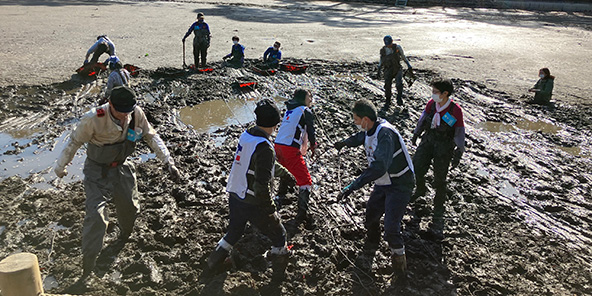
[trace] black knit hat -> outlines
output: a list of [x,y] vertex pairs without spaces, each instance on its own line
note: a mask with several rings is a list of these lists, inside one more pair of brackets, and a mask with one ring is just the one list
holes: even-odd
[[256,125],[263,127],[273,127],[277,125],[280,121],[280,111],[272,100],[268,99],[263,99],[257,103],[257,107],[255,108],[256,120]]
[[134,91],[130,88],[126,86],[116,86],[112,91],[109,99],[116,111],[124,113],[128,113],[133,111],[135,107],[136,103],[136,95]]

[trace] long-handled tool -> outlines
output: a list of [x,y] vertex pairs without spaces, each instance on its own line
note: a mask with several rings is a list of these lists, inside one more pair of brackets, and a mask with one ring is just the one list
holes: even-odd
[[185,42],[183,39],[183,69],[189,68],[188,67],[185,60]]

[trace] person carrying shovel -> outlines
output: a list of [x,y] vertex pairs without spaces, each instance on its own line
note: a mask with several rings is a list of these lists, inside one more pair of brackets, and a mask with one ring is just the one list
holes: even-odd
[[380,220],[384,213],[384,236],[392,252],[391,258],[394,273],[397,277],[403,275],[406,270],[406,260],[404,243],[401,231],[401,222],[412,193],[415,184],[413,164],[403,140],[395,127],[385,120],[377,117],[376,107],[368,100],[363,99],[357,101],[352,108],[354,122],[361,131],[346,139],[335,143],[334,147],[339,151],[344,147],[355,147],[363,144],[369,165],[367,169],[351,183],[344,188],[337,197],[338,201],[342,201],[356,190],[373,181],[375,185],[370,195],[366,206],[365,225],[367,229],[367,235],[365,245],[365,251],[375,252],[378,248],[380,239]]
[[182,39],[184,45],[186,38],[193,32],[194,34],[193,45],[193,49],[194,63],[196,69],[200,66],[199,62],[201,56],[201,67],[205,69],[206,65],[207,50],[210,45],[211,33],[208,24],[204,22],[205,15],[200,11],[197,15],[197,21],[192,24],[189,29],[185,35]]

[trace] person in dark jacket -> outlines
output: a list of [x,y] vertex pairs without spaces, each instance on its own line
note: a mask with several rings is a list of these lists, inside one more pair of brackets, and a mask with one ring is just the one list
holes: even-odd
[[355,180],[344,188],[338,196],[338,200],[342,200],[358,189],[373,181],[375,185],[366,205],[365,225],[367,229],[365,248],[375,252],[378,247],[380,239],[380,220],[384,214],[384,237],[392,251],[391,258],[395,275],[400,276],[406,272],[406,262],[404,242],[401,232],[401,222],[414,187],[414,168],[403,139],[394,126],[384,119],[378,118],[376,108],[370,101],[363,99],[356,102],[352,110],[354,122],[361,131],[344,140],[335,143],[335,147],[338,151],[344,147],[353,147],[364,145],[369,165]]
[[[286,102],[287,110],[284,115],[282,122],[275,140],[275,149],[277,156],[278,162],[287,168],[296,178],[296,184],[299,188],[298,199],[298,210],[296,219],[300,221],[307,220],[309,223],[311,217],[307,215],[312,183],[312,180],[303,157],[308,149],[310,143],[310,149],[313,155],[318,145],[316,142],[313,113],[309,108],[312,103],[312,95],[308,90],[302,89],[298,89],[294,92],[293,99]],[[278,204],[280,206],[287,189],[282,181],[278,193]]]
[[554,85],[554,81],[555,77],[551,75],[548,68],[543,68],[539,70],[539,79],[533,88],[529,89],[529,92],[535,92],[534,100],[528,101],[528,103],[536,104],[545,105],[549,104],[551,99]]
[[264,64],[269,68],[278,68],[282,53],[281,53],[280,49],[281,43],[277,40],[272,47],[270,47],[264,52],[263,59]]
[[277,213],[272,199],[270,186],[274,175],[278,177],[289,176],[290,174],[287,170],[276,162],[271,136],[280,120],[280,113],[274,102],[268,99],[259,101],[255,110],[256,118],[256,125],[248,128],[240,137],[233,163],[229,176],[226,190],[229,194],[230,222],[225,236],[220,240],[208,259],[206,274],[210,275],[220,272],[223,268],[224,262],[234,246],[242,236],[247,222],[249,222],[265,234],[272,242],[271,250],[267,252],[266,257],[273,263],[274,277],[282,276],[291,253],[286,244],[286,232]]
[[189,29],[185,35],[182,39],[183,43],[184,43],[186,39],[192,32],[194,33],[193,46],[194,65],[197,69],[199,67],[200,55],[201,57],[201,67],[204,68],[206,67],[207,50],[210,45],[211,35],[210,30],[208,24],[204,22],[205,17],[203,13],[199,12],[197,15],[197,21],[192,24]]
[[389,34],[383,38],[385,46],[381,47],[380,54],[379,71],[384,68],[384,75],[385,83],[384,85],[386,102],[382,110],[387,110],[391,104],[392,96],[392,85],[393,79],[395,79],[397,92],[397,105],[403,105],[402,97],[403,87],[403,70],[401,65],[401,61],[405,62],[409,70],[411,71],[412,67],[405,55],[401,46],[397,44],[393,43],[393,39]]
[[413,158],[417,183],[416,191],[413,196],[412,200],[424,195],[427,189],[425,183],[425,175],[433,161],[433,172],[434,176],[433,185],[436,191],[434,202],[433,223],[438,227],[442,226],[444,209],[444,203],[446,199],[446,178],[449,168],[457,167],[465,150],[465,130],[462,109],[450,97],[454,91],[453,83],[449,79],[437,80],[432,83],[432,95],[420,117],[413,134],[412,141],[414,146],[420,136],[421,140]]
[[245,47],[239,43],[240,40],[238,36],[234,36],[232,37],[233,45],[231,49],[231,53],[223,57],[223,60],[225,60],[227,65],[234,68],[239,68],[243,67],[244,61],[244,53]]

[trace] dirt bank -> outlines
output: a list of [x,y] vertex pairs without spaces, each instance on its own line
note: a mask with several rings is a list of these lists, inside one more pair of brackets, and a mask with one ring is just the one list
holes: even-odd
[[[458,170],[452,171],[443,238],[429,229],[432,193],[408,207],[403,223],[410,272],[405,280],[391,284],[387,246],[383,242],[373,261],[360,252],[365,237],[362,223],[365,201],[371,188],[366,187],[345,204],[335,203],[335,194],[358,174],[365,163],[362,149],[344,149],[339,156],[330,144],[355,132],[348,109],[354,100],[365,97],[382,106],[381,83],[373,78],[376,63],[310,60],[311,67],[304,76],[281,72],[272,77],[260,77],[249,71],[221,69],[217,63],[213,73],[190,75],[181,69],[169,67],[146,72],[132,84],[143,97],[141,104],[173,154],[180,169],[190,175],[184,183],[175,185],[143,144],[136,155],[148,155],[136,160],[142,209],[133,236],[125,246],[111,245],[117,234],[116,226],[110,233],[93,282],[84,293],[88,295],[427,295],[579,295],[591,293],[591,202],[590,145],[592,109],[585,106],[559,103],[552,107],[538,107],[524,104],[522,99],[510,93],[496,91],[479,82],[454,78],[458,90],[455,99],[464,109],[467,128],[467,151]],[[236,247],[235,265],[230,271],[205,284],[198,281],[206,255],[223,234],[228,221],[227,197],[223,190],[238,137],[248,120],[241,118],[231,125],[222,125],[207,132],[194,131],[186,126],[179,115],[184,108],[213,100],[239,101],[249,106],[251,98],[288,96],[297,87],[310,87],[314,94],[321,155],[310,163],[314,186],[313,213],[318,225],[313,229],[294,227],[295,202],[281,210],[295,254],[288,268],[287,279],[284,283],[272,283],[262,255],[270,243],[251,227]],[[67,178],[64,183],[56,181],[49,169],[27,173],[25,177],[9,177],[0,182],[0,218],[0,258],[21,250],[38,254],[47,291],[55,293],[68,292],[81,271],[80,235],[84,211],[84,194],[79,175]],[[96,103],[98,88],[104,83],[104,78],[88,83],[77,79],[45,86],[1,87],[0,129],[15,139],[2,147],[2,160],[34,150],[43,155],[58,147],[64,131],[72,128],[80,114]],[[405,93],[406,108],[391,108],[387,116],[407,141],[429,94],[428,82],[434,77],[433,71],[418,69],[419,80]],[[257,92],[242,93],[232,86],[238,80],[259,81]],[[43,130],[17,138],[23,130]]]

